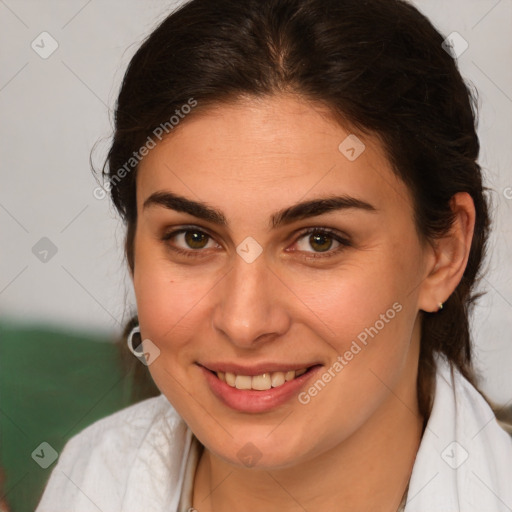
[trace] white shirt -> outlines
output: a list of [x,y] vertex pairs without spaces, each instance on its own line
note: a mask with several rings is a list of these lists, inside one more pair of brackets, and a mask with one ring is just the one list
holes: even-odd
[[[51,475],[36,512],[177,512],[185,480],[187,464],[190,483],[190,461],[193,434],[163,394],[124,409],[92,424],[67,442]],[[420,444],[409,483],[405,512],[510,512],[512,508],[512,439],[498,424],[491,408],[471,384],[454,368],[452,375],[446,358],[438,355],[435,394],[432,411]]]

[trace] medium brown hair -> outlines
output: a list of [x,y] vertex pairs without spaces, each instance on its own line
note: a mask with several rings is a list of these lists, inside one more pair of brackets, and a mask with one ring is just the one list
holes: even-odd
[[[193,98],[199,103],[190,116],[210,106],[247,96],[262,97],[288,91],[326,106],[333,115],[364,133],[377,135],[382,142],[395,173],[409,187],[414,203],[415,223],[421,240],[432,241],[448,232],[454,219],[449,200],[458,192],[469,192],[476,208],[476,221],[468,262],[461,281],[438,313],[422,313],[421,345],[418,372],[418,396],[420,411],[427,419],[432,405],[435,371],[434,352],[442,352],[476,388],[469,324],[469,310],[476,297],[472,291],[479,273],[489,229],[489,216],[478,158],[476,94],[462,79],[454,59],[443,47],[444,36],[413,6],[402,0],[191,0],[169,15],[146,39],[131,60],[123,80],[115,111],[115,133],[103,172],[109,181],[161,123],[165,123],[174,112]],[[128,265],[134,269],[133,244],[137,221],[135,168],[111,186],[111,198],[126,225],[125,251]],[[124,336],[137,321],[133,318],[125,329]]]

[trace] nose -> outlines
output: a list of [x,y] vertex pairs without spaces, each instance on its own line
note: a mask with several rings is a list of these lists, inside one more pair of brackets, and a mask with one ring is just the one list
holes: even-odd
[[290,319],[286,306],[286,287],[266,263],[263,252],[254,262],[248,263],[237,254],[230,270],[221,282],[222,286],[217,290],[218,298],[213,314],[213,327],[227,337],[231,343],[241,348],[256,348],[283,335],[290,327]]

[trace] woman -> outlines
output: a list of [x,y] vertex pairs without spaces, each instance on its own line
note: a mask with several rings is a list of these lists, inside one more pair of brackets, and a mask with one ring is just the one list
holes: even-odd
[[512,440],[477,387],[467,315],[485,247],[489,222],[478,158],[479,149],[473,99],[439,33],[413,6],[399,0],[219,0],[193,0],[169,16],[146,40],[131,61],[118,98],[115,135],[107,160],[106,187],[127,226],[125,250],[137,301],[137,319],[127,341],[132,351],[144,362],[161,394],[121,411],[90,426],[68,442],[49,481],[37,511],[210,511],[257,510],[503,511],[512,509]]

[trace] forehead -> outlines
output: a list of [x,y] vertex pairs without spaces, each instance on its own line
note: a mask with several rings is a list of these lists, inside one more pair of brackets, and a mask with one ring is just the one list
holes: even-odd
[[155,191],[169,190],[191,198],[202,199],[222,208],[228,215],[231,203],[239,209],[242,204],[253,212],[302,200],[338,193],[363,198],[378,208],[400,202],[405,209],[411,205],[408,190],[392,171],[383,147],[377,138],[363,135],[337,123],[324,106],[289,94],[263,98],[248,98],[233,103],[218,105],[193,114],[145,156],[139,165],[137,180],[137,199],[139,212],[145,199]]

